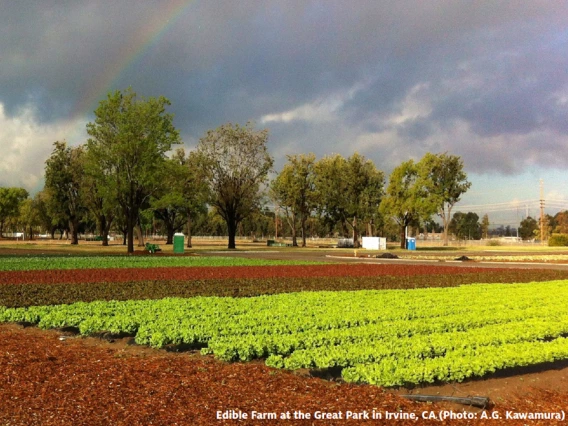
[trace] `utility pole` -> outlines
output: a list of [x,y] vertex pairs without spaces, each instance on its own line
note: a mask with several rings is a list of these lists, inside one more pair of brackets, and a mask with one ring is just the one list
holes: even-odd
[[543,179],[540,179],[540,232],[541,244],[544,245],[544,219],[545,221],[544,214],[544,205],[543,184]]

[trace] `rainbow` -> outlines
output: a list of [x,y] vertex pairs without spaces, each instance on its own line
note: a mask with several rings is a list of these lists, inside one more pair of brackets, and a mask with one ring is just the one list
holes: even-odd
[[[107,64],[103,72],[96,75],[89,81],[88,86],[72,108],[69,120],[70,126],[74,127],[65,137],[70,144],[83,143],[84,140],[73,140],[77,137],[84,135],[84,128],[85,124],[82,119],[95,110],[98,106],[98,102],[106,98],[107,94],[127,69],[139,62],[146,52],[159,42],[161,38],[179,19],[189,7],[191,0],[170,0],[161,2],[162,12],[143,25],[123,44],[123,48],[106,61]],[[80,126],[77,121],[81,122]]]

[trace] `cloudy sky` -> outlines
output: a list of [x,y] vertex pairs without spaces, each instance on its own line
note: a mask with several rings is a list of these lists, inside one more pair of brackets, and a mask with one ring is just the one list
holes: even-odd
[[538,215],[539,179],[544,179],[544,193],[550,207],[568,209],[568,1],[458,1],[297,0],[183,1],[178,0],[64,1],[0,0],[0,186],[23,186],[33,192],[42,188],[44,163],[57,139],[76,145],[86,142],[85,124],[93,119],[93,111],[110,90],[131,88],[141,96],[167,96],[186,147],[193,148],[206,130],[230,121],[243,124],[249,120],[270,131],[269,147],[279,170],[289,154],[313,152],[319,157],[336,153],[348,156],[356,151],[373,160],[388,175],[396,165],[411,158],[419,159],[427,152],[448,152],[462,157],[473,188],[462,198],[461,207],[489,212],[492,222],[512,223],[528,214]]

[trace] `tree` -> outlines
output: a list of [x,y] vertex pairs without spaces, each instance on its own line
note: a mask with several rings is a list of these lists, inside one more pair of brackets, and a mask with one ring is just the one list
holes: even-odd
[[389,179],[389,183],[386,190],[386,194],[380,205],[380,212],[394,219],[399,227],[399,232],[401,243],[401,248],[406,248],[406,227],[414,221],[427,220],[436,210],[435,206],[429,201],[423,187],[418,180],[419,178],[419,167],[413,160],[409,160],[396,167],[391,174]]
[[147,202],[152,195],[157,193],[164,177],[164,167],[166,160],[166,154],[174,144],[180,143],[179,133],[173,125],[173,115],[165,112],[170,103],[165,97],[141,99],[129,88],[123,94],[119,91],[109,93],[106,100],[100,102],[99,106],[95,111],[95,121],[87,124],[87,132],[91,137],[86,144],[89,154],[93,160],[90,164],[90,173],[109,199],[117,203],[121,207],[126,229],[129,254],[134,251],[134,228],[138,222],[139,214],[142,205]]
[[544,241],[548,240],[549,236],[551,235],[553,230],[557,225],[556,221],[554,217],[548,214],[545,214],[542,223],[543,221],[543,227],[544,235],[541,236],[540,231],[540,229],[541,219],[538,220],[539,226],[537,233],[539,240],[541,237]]
[[461,195],[471,187],[471,183],[467,181],[467,176],[463,169],[463,162],[459,156],[447,155],[447,153],[435,154],[427,153],[420,161],[418,165],[419,183],[424,189],[427,194],[427,202],[435,206],[437,210],[437,214],[441,217],[444,228],[444,246],[448,246],[448,230],[453,206],[460,200]]
[[20,207],[24,200],[25,200],[29,197],[28,191],[23,188],[11,187],[0,187],[0,238],[3,238],[4,227],[7,221],[12,218],[12,219],[17,217],[19,213]]
[[554,233],[568,234],[568,211],[562,211],[557,213],[554,217],[555,226],[554,227]]
[[273,158],[268,154],[267,145],[268,130],[255,131],[251,123],[247,123],[245,127],[227,123],[214,130],[209,130],[204,137],[200,139],[197,150],[200,161],[209,181],[210,193],[209,203],[217,210],[226,223],[229,237],[228,249],[236,249],[235,238],[239,223],[259,205],[261,185],[267,182],[268,173],[273,165]]
[[189,169],[183,165],[184,159],[174,157],[167,160],[165,164],[165,174],[162,182],[163,186],[150,201],[150,207],[153,212],[155,218],[161,220],[165,227],[167,239],[165,244],[173,244],[173,239],[174,233],[180,231],[186,223],[186,218],[184,214],[185,201],[183,197],[183,183],[187,178]]
[[346,231],[349,226],[352,231],[354,247],[359,247],[359,221],[366,221],[371,224],[378,212],[379,205],[384,192],[384,173],[376,169],[373,162],[356,153],[347,159],[338,154],[332,157],[325,157],[315,164],[315,174],[316,198],[320,212],[326,216],[329,223],[335,223],[340,222]]
[[98,232],[101,237],[103,246],[109,246],[108,238],[113,222],[119,214],[119,207],[115,200],[114,195],[111,191],[111,187],[105,187],[103,182],[96,177],[100,166],[98,158],[96,158],[93,151],[87,151],[85,158],[85,174],[83,180],[83,197],[84,203],[89,212],[91,217],[97,223]]
[[302,154],[300,155],[288,156],[288,162],[271,184],[271,193],[274,200],[284,211],[288,220],[292,233],[293,246],[297,246],[297,241],[296,218],[299,216],[302,235],[302,247],[306,247],[306,222],[315,206],[315,192],[314,173],[315,155],[311,153],[307,155]]
[[459,239],[477,240],[481,238],[482,233],[478,215],[473,212],[464,213],[460,212],[455,212],[449,225],[449,230]]
[[432,218],[428,218],[424,220],[423,221],[423,229],[424,229],[426,233],[439,233],[443,232],[443,226],[442,226],[434,220]]
[[505,228],[505,237],[509,237],[513,236],[512,234],[512,230],[510,225],[507,225]]
[[489,228],[490,224],[488,214],[484,214],[483,218],[482,216],[481,226],[482,238],[487,239],[489,235]]
[[34,234],[34,228],[41,224],[39,213],[36,203],[36,199],[26,198],[28,199],[24,200],[21,206],[20,213],[18,220],[27,235],[27,239],[33,240]]
[[530,216],[521,221],[519,229],[519,236],[524,240],[534,239],[535,231],[539,230],[539,225],[538,221]]
[[50,192],[50,210],[54,216],[68,223],[71,236],[71,244],[78,244],[79,223],[86,209],[84,205],[82,194],[82,180],[84,176],[84,151],[83,147],[68,147],[66,142],[54,142],[54,148],[50,157],[46,160],[45,177],[45,186]]
[[38,225],[45,230],[50,233],[52,239],[54,238],[54,234],[57,227],[55,222],[54,224],[54,219],[51,215],[48,208],[49,200],[49,192],[44,188],[43,190],[38,192],[34,197],[34,202],[35,208],[37,212],[39,224]]
[[206,181],[195,152],[190,152],[186,158],[184,148],[179,148],[166,163],[163,185],[158,196],[152,198],[151,204],[155,217],[163,221],[166,229],[167,237],[166,244],[172,244],[174,232],[179,231],[185,226],[188,235],[187,246],[191,248],[191,228],[192,218],[199,213],[205,213],[208,190]]

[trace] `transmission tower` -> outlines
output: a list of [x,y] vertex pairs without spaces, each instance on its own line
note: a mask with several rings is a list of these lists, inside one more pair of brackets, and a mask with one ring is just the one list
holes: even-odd
[[544,204],[545,204],[543,192],[543,179],[540,179],[540,234],[541,244],[544,245],[544,219],[545,221],[544,214]]

